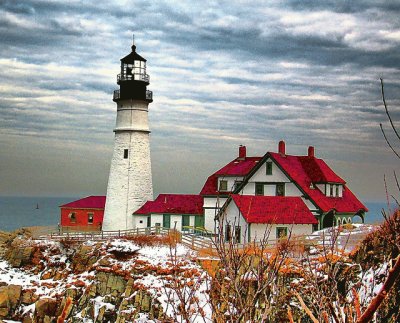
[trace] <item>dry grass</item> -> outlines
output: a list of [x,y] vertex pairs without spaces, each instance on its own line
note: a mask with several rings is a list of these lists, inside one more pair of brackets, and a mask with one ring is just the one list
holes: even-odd
[[141,247],[146,246],[160,246],[158,245],[175,246],[177,242],[178,243],[181,242],[181,233],[175,230],[170,230],[170,232],[166,235],[150,235],[144,234],[129,236],[125,236],[121,238],[134,242],[137,245]]

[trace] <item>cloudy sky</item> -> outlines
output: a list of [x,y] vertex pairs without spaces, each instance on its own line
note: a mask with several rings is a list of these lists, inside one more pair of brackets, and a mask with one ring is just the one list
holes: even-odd
[[315,146],[317,156],[325,159],[348,183],[351,189],[364,200],[381,200],[385,198],[384,179],[386,173],[391,193],[397,194],[393,187],[393,170],[400,172],[399,162],[389,150],[378,127],[382,121],[393,143],[398,144],[390,133],[381,100],[379,77],[384,78],[387,101],[395,123],[400,125],[400,6],[399,0],[331,1],[166,1],[100,1],[0,0],[0,195],[63,196],[75,197],[92,194],[105,194],[112,151],[116,106],[112,99],[112,90],[117,89],[116,76],[119,72],[119,59],[129,53],[133,32],[138,52],[147,59],[154,101],[150,106],[151,146],[154,190],[156,194],[163,192],[198,193],[207,176],[235,157],[238,145],[247,145],[248,155],[262,155],[267,151],[276,151],[279,139],[286,140],[288,154],[305,154],[309,145]]

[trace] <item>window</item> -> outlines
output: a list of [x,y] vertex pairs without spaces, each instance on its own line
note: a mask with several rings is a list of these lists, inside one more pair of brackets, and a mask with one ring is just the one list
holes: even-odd
[[231,227],[230,225],[226,225],[225,230],[225,241],[227,242],[231,240]]
[[124,159],[127,159],[128,157],[128,149],[124,149]]
[[163,227],[166,228],[170,228],[170,214],[163,214]]
[[240,226],[236,226],[235,229],[235,242],[237,243],[241,243],[241,228]]
[[221,180],[219,184],[219,190],[222,191],[227,191],[227,180]]
[[147,227],[151,227],[151,216],[148,216],[147,219]]
[[262,183],[255,183],[255,195],[264,195],[264,184]]
[[333,186],[334,185],[330,184],[330,195],[328,196],[333,196]]
[[272,162],[266,162],[266,175],[272,175]]
[[242,181],[235,181],[234,186],[234,190],[236,190],[242,183]]
[[182,231],[187,231],[190,229],[188,228],[190,225],[190,216],[188,215],[182,215]]
[[336,190],[336,197],[339,197],[339,185],[337,185],[335,186]]
[[139,223],[142,224],[143,224],[143,220],[140,220]]
[[276,186],[276,196],[285,196],[285,184],[283,183],[277,183]]
[[277,227],[276,230],[276,238],[279,239],[286,238],[288,234],[288,230],[287,227]]
[[88,213],[88,224],[93,224],[94,216],[94,214],[92,213]]
[[75,212],[71,212],[69,215],[70,222],[72,223],[76,223],[76,216]]

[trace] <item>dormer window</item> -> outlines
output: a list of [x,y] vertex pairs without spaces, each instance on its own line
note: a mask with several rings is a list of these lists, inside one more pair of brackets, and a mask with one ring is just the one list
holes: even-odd
[[266,175],[272,175],[272,162],[266,162]]
[[227,188],[228,184],[227,180],[220,180],[219,185],[219,191],[227,191]]

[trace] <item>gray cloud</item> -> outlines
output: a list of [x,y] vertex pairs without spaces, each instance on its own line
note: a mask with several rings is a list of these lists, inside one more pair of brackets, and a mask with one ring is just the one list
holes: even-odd
[[[385,78],[388,101],[394,120],[400,120],[400,22],[398,18],[400,7],[397,1],[297,1],[275,2],[254,1],[251,6],[242,1],[205,2],[193,4],[151,1],[98,3],[94,1],[31,1],[0,1],[0,151],[7,151],[7,156],[0,159],[0,194],[53,194],[72,195],[105,193],[113,136],[112,130],[115,122],[115,105],[112,101],[112,91],[117,88],[116,75],[119,71],[119,59],[128,53],[132,35],[134,31],[138,50],[147,59],[154,99],[149,114],[152,131],[152,153],[155,191],[198,192],[206,177],[235,156],[237,144],[246,144],[250,154],[261,155],[267,150],[274,150],[278,140],[285,139],[291,153],[305,153],[307,145],[315,145],[319,153],[346,175],[350,185],[355,177],[353,190],[368,199],[379,199],[384,195],[382,187],[370,185],[369,174],[374,173],[374,182],[387,169],[397,169],[398,165],[385,145],[379,129],[379,122],[387,123],[380,98],[379,77]],[[22,150],[32,156],[31,162],[16,169]],[[30,181],[41,183],[39,192],[23,181],[23,173],[30,174]],[[11,174],[20,174],[14,188],[8,189]],[[51,170],[45,180],[40,176],[46,171],[36,172],[44,165]],[[88,159],[97,173],[88,170]],[[75,176],[66,176],[65,171],[74,172]]]

